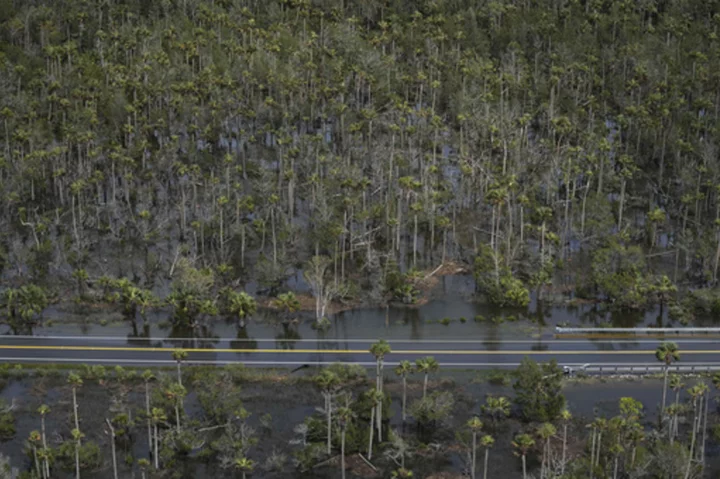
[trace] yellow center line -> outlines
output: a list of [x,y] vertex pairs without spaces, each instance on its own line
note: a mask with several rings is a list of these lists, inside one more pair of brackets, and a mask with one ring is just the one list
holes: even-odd
[[[595,350],[545,350],[541,351],[525,350],[393,350],[388,356],[405,354],[410,355],[586,355],[654,355],[656,350],[613,350],[609,351]],[[122,352],[154,352],[171,353],[174,348],[146,347],[114,347],[92,346],[43,346],[21,345],[0,345],[0,350],[60,351],[99,351]],[[328,349],[324,350],[316,349],[231,349],[223,348],[219,349],[205,348],[180,348],[189,353],[269,353],[292,354],[321,354],[325,353],[348,354],[370,354],[368,350],[362,349],[355,350],[349,349]],[[720,350],[683,350],[682,355],[695,354],[720,354]]]

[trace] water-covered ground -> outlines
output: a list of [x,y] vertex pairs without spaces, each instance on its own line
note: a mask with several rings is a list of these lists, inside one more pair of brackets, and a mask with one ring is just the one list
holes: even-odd
[[[197,331],[172,329],[168,321],[169,311],[160,310],[150,313],[147,329],[124,320],[118,312],[105,307],[93,308],[69,303],[51,306],[43,313],[43,323],[32,330],[35,335],[73,336],[77,335],[131,337],[189,337],[193,336],[250,339],[254,338],[301,339],[375,339],[379,338],[411,340],[436,339],[477,339],[497,341],[522,337],[537,337],[550,334],[556,325],[581,325],[626,327],[643,326],[678,326],[656,307],[640,312],[612,311],[601,304],[589,303],[572,304],[537,300],[534,293],[530,305],[523,310],[493,307],[483,302],[474,295],[474,283],[470,276],[443,276],[427,303],[416,306],[393,304],[386,306],[356,308],[330,315],[332,325],[328,331],[318,332],[313,326],[312,314],[308,312],[298,313],[299,321],[291,327],[282,326],[278,312],[268,309],[260,309],[248,322],[246,329],[238,328],[236,323],[219,318],[207,320],[207,328]],[[700,326],[713,324],[711,318],[698,318],[693,325]],[[8,326],[0,325],[0,333],[12,334]]]

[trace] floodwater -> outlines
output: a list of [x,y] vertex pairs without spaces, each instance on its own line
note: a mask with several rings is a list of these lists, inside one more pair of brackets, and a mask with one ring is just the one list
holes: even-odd
[[[444,276],[427,303],[420,305],[405,305],[395,304],[379,307],[364,307],[343,311],[329,316],[331,327],[326,331],[317,331],[313,326],[313,318],[310,312],[297,313],[297,324],[283,325],[277,311],[261,309],[240,329],[235,322],[218,319],[209,319],[206,327],[196,331],[172,328],[168,322],[169,311],[161,310],[150,313],[147,328],[123,320],[122,315],[107,310],[95,311],[84,311],[73,305],[50,307],[44,314],[45,325],[34,328],[33,334],[40,336],[109,336],[133,338],[235,338],[248,341],[255,339],[300,340],[324,339],[329,340],[375,340],[381,338],[392,340],[453,340],[457,339],[498,341],[522,338],[539,338],[551,335],[555,326],[613,326],[617,327],[652,326],[677,326],[658,307],[638,312],[623,312],[611,311],[598,304],[560,305],[565,297],[553,296],[554,304],[549,304],[547,299],[538,302],[534,291],[529,307],[523,309],[499,308],[480,302],[474,294],[474,284],[471,276]],[[694,325],[710,325],[711,319],[699,318]],[[0,334],[13,334],[7,326],[0,326]]]

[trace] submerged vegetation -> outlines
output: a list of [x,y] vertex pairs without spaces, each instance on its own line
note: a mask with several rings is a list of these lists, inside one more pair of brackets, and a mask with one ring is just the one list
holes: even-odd
[[[313,295],[319,328],[333,301],[418,301],[421,279],[412,275],[452,261],[474,270],[478,291],[496,304],[525,307],[532,289],[541,297],[552,283],[568,283],[578,296],[632,309],[676,300],[677,285],[704,288],[712,309],[720,303],[716,287],[720,257],[720,171],[717,160],[718,83],[717,13],[715,4],[701,1],[636,3],[589,0],[556,3],[443,1],[397,2],[269,1],[18,1],[2,0],[0,12],[0,267],[4,279],[18,286],[33,284],[57,292],[72,286],[80,300],[115,297],[131,317],[161,303],[171,307],[173,321],[196,324],[202,317],[238,313],[218,310],[220,290],[258,280],[261,292],[273,297],[287,292],[286,280],[301,269]],[[26,314],[45,304],[39,294]]]
[[[558,291],[619,310],[641,310],[655,304],[683,325],[720,310],[720,163],[718,157],[720,106],[720,11],[716,2],[582,0],[554,1],[391,0],[354,2],[330,0],[0,0],[0,320],[17,333],[29,333],[50,303],[71,300],[89,308],[109,303],[148,335],[148,311],[164,307],[169,325],[205,337],[210,319],[222,317],[238,325],[237,347],[257,348],[244,326],[261,306],[278,310],[291,348],[299,309],[313,311],[315,329],[325,331],[337,303],[421,303],[434,275],[459,270],[472,274],[478,296],[508,310],[473,319],[495,325],[525,317],[533,294],[541,317],[543,299]],[[185,464],[201,465],[204,474],[260,475],[314,474],[326,470],[404,478],[443,468],[442,459],[453,453],[462,472],[476,478],[504,454],[497,477],[537,474],[544,478],[699,477],[706,471],[706,446],[719,431],[709,386],[700,380],[687,387],[669,369],[680,356],[675,345],[664,344],[655,355],[664,365],[661,411],[650,419],[637,399],[621,397],[616,415],[594,417],[582,425],[564,398],[562,368],[525,360],[512,377],[494,371],[489,380],[497,387],[515,386],[483,401],[455,389],[432,356],[398,364],[394,372],[402,383],[401,422],[392,403],[401,396],[384,372],[391,346],[381,341],[370,350],[376,362],[375,379],[356,367],[331,366],[309,379],[263,378],[263,410],[246,410],[245,391],[260,382],[239,366],[212,370],[188,367],[186,350],[173,351],[174,373],[91,366],[67,376],[37,368],[28,379],[42,398],[31,430],[21,434],[16,403],[0,403],[0,440],[24,441],[23,477],[135,473],[144,477],[182,477]],[[283,406],[313,408],[273,450],[259,450],[276,428],[267,399],[302,394]],[[22,376],[23,368],[2,367],[3,376]],[[442,313],[437,321],[448,327],[455,319]],[[83,411],[101,403],[102,415]]]
[[[595,478],[697,478],[712,472],[705,451],[717,444],[718,418],[710,385],[702,378],[685,378],[666,371],[681,355],[673,343],[662,343],[655,354],[665,370],[664,381],[653,383],[650,405],[628,396],[615,398],[610,412],[579,413],[564,397],[568,380],[555,362],[538,364],[526,358],[516,370],[494,371],[480,393],[473,386],[459,382],[432,357],[400,362],[393,379],[382,366],[393,354],[389,345],[381,340],[369,349],[378,362],[373,375],[362,367],[337,364],[306,374],[290,374],[286,371],[247,369],[241,366],[210,368],[183,365],[184,350],[172,351],[177,370],[139,370],[85,365],[78,373],[61,369],[0,367],[0,378],[33,388],[34,392],[9,403],[0,401],[0,441],[25,441],[21,454],[11,455],[9,464],[19,467],[23,478],[72,477],[127,477],[139,471],[143,477],[173,477],[195,473],[232,478],[243,472],[249,477],[424,477],[442,471],[485,479],[497,477]],[[720,373],[712,377],[712,389],[720,388]],[[581,402],[594,403],[592,396]]]

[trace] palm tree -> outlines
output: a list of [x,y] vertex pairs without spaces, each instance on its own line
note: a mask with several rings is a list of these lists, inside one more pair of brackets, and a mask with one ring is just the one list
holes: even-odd
[[152,408],[151,417],[154,429],[154,451],[153,456],[155,469],[159,469],[159,425],[167,421],[167,417],[164,410],[160,408]]
[[483,424],[481,420],[476,416],[468,421],[467,426],[472,433],[472,452],[471,475],[472,479],[476,479],[476,463],[477,441],[477,435],[482,430]]
[[383,401],[384,397],[383,393],[376,389],[372,389],[367,393],[372,405],[369,428],[368,460],[372,459],[373,441],[373,436],[375,415],[377,408],[377,403]]
[[287,293],[279,294],[275,300],[271,303],[274,307],[279,309],[282,313],[284,317],[284,322],[289,322],[291,314],[299,310],[300,304],[296,296],[292,291]]
[[246,474],[252,472],[255,466],[255,462],[243,456],[235,459],[233,465],[235,469],[241,472],[242,479],[246,479]]
[[[391,353],[391,347],[384,339],[372,344],[369,350],[376,360],[376,388],[379,392],[383,393],[383,368],[385,355]],[[378,442],[382,442],[382,402],[378,402],[377,405],[376,422],[378,434]]]
[[701,405],[704,394],[708,391],[707,385],[703,383],[700,383],[687,390],[690,396],[692,401],[693,412],[692,431],[691,435],[690,452],[688,457],[688,461],[684,477],[687,479],[690,477],[692,467],[692,463],[695,458],[695,448],[697,436],[697,433],[702,412],[698,404],[698,398]]
[[43,404],[38,408],[38,412],[41,416],[41,434],[43,450],[44,454],[43,455],[43,477],[50,477],[49,464],[49,459],[47,456],[47,442],[46,437],[45,416],[50,413],[50,409],[47,405]]
[[142,458],[137,461],[137,463],[141,473],[141,479],[146,479],[147,477],[147,471],[150,467],[150,463],[147,459],[143,458]]
[[117,465],[116,450],[115,442],[116,438],[115,430],[110,420],[106,418],[105,420],[108,427],[111,441],[111,453],[113,469],[113,475],[114,479],[118,479]]
[[143,380],[145,385],[145,409],[147,425],[148,445],[149,450],[149,454],[152,454],[153,447],[152,432],[152,421],[150,405],[150,382],[156,378],[150,370],[145,370],[142,375]]
[[255,313],[257,309],[257,304],[255,299],[244,291],[238,293],[228,288],[221,293],[224,296],[226,305],[225,309],[227,313],[236,317],[241,328],[245,328],[245,319]]
[[341,435],[341,475],[342,479],[345,479],[345,447],[347,427],[352,420],[353,414],[351,409],[347,407],[339,407],[336,413],[337,422],[340,427]]
[[414,372],[414,369],[411,362],[403,359],[395,369],[395,373],[402,378],[403,389],[402,404],[402,418],[403,424],[406,420],[406,410],[407,388],[407,377]]
[[596,418],[593,424],[593,429],[597,431],[597,446],[594,452],[594,455],[591,459],[591,479],[594,471],[594,466],[597,466],[599,464],[601,449],[603,432],[607,429],[607,420],[604,418]]
[[535,444],[534,439],[528,434],[521,434],[516,436],[512,443],[513,446],[516,450],[515,454],[521,456],[522,460],[523,479],[527,479],[526,461],[526,457],[527,453]]
[[177,373],[178,383],[182,386],[181,363],[189,357],[187,352],[181,349],[175,349],[172,353],[172,358],[176,361],[177,365]]
[[484,435],[480,442],[481,446],[485,448],[484,465],[483,479],[487,479],[487,475],[489,455],[490,450],[493,446],[495,442],[494,438],[489,435]]
[[[673,443],[674,439],[677,435],[678,425],[678,415],[681,408],[679,400],[681,391],[685,386],[680,375],[676,374],[672,374],[669,378],[669,386],[675,393],[675,400],[674,407],[669,407],[668,410],[672,409],[672,413],[671,415],[672,419],[670,431],[670,442]],[[716,373],[713,378],[713,382],[716,386],[716,388],[720,387],[720,373]],[[716,384],[716,376],[718,381]]]
[[568,409],[564,409],[561,413],[560,417],[561,417],[563,424],[563,443],[562,456],[561,471],[561,475],[564,474],[566,460],[567,442],[567,432],[569,423],[572,418],[571,414]]
[[658,360],[664,364],[664,376],[662,402],[660,417],[659,419],[661,428],[663,423],[663,417],[665,412],[668,381],[669,368],[672,362],[680,360],[680,354],[677,345],[673,342],[663,342],[657,347],[655,355]]
[[431,372],[436,372],[439,368],[439,364],[432,355],[427,357],[416,360],[416,367],[417,371],[423,373],[424,375],[423,394],[423,398],[425,398],[427,393],[428,377]]
[[543,454],[541,464],[541,477],[544,477],[546,472],[546,467],[549,467],[551,453],[550,444],[550,438],[556,434],[556,429],[553,424],[549,423],[543,423],[538,427],[537,432],[538,437],[543,441]]
[[167,388],[165,392],[166,397],[172,402],[175,411],[176,425],[177,431],[180,432],[181,428],[180,412],[183,402],[183,400],[187,393],[186,389],[182,385],[178,383],[173,383]]
[[619,464],[619,457],[625,450],[623,446],[620,442],[615,442],[610,448],[610,452],[613,456],[614,465],[613,470],[613,479],[617,479]]
[[504,417],[508,417],[510,413],[510,402],[507,397],[499,396],[487,396],[485,405],[481,406],[481,411],[490,418],[494,429],[499,418]]
[[73,409],[75,429],[79,431],[78,407],[77,402],[77,389],[83,385],[83,381],[81,377],[74,373],[69,373],[67,381],[70,386],[72,391],[73,403]]
[[75,444],[75,465],[76,479],[80,479],[80,455],[79,455],[81,444],[81,440],[84,436],[80,430],[76,428],[71,431],[72,438]]
[[324,399],[325,405],[324,409],[326,416],[327,438],[327,454],[330,455],[332,451],[332,397],[339,382],[338,376],[334,373],[328,370],[323,370],[315,379],[315,383],[320,389]]
[[42,475],[40,463],[38,456],[38,447],[41,443],[42,439],[39,431],[34,430],[29,433],[28,442],[32,449],[34,462],[38,475]]

